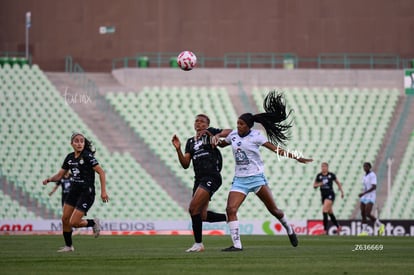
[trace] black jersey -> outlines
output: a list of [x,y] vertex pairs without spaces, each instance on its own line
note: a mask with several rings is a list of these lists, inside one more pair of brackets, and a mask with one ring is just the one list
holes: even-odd
[[73,152],[67,155],[62,165],[62,169],[69,170],[71,171],[72,179],[72,187],[80,187],[85,188],[89,187],[92,191],[95,187],[94,181],[95,183],[95,172],[92,168],[99,164],[92,153],[88,150],[84,150],[77,159],[75,157],[75,153]]
[[[190,153],[192,160],[196,179],[205,175],[219,174],[222,168],[222,157],[220,152],[217,148],[213,148],[210,142],[210,136],[204,134],[201,138],[196,140],[195,137],[190,137],[187,141],[185,149],[185,153]],[[213,135],[220,133],[223,129],[210,128],[206,129]]]
[[334,192],[333,187],[333,183],[336,179],[336,175],[333,173],[329,172],[325,175],[324,175],[321,173],[317,174],[315,181],[319,183],[323,183],[324,184],[320,186],[320,189],[321,193],[327,193]]

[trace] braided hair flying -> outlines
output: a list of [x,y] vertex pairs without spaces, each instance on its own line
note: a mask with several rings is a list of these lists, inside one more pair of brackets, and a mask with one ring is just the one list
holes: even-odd
[[282,93],[278,93],[275,91],[270,91],[265,98],[263,103],[264,113],[254,114],[248,113],[242,114],[239,118],[245,121],[248,127],[252,129],[254,122],[260,123],[264,128],[268,137],[268,140],[275,145],[286,145],[286,141],[290,139],[290,129],[292,126],[292,121],[288,122],[286,121],[289,116],[292,112],[291,109],[287,114],[286,109],[286,105],[284,97]]

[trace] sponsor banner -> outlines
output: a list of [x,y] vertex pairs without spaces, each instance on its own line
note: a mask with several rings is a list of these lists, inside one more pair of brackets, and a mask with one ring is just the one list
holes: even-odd
[[[115,235],[120,236],[120,235],[124,236],[129,235],[192,235],[192,231],[186,230],[163,230],[159,231],[153,230],[148,230],[144,231],[101,231],[99,235]],[[60,235],[63,233],[60,231],[4,231],[0,233],[0,235]],[[78,229],[73,230],[73,235],[93,235],[92,230]],[[203,230],[203,235],[224,235],[226,232],[219,230]]]
[[[414,236],[414,220],[380,220],[385,226],[385,236]],[[340,235],[355,236],[362,232],[362,225],[361,220],[337,220],[341,227]],[[308,234],[311,235],[318,235],[325,234],[322,220],[308,220],[307,224]],[[367,226],[367,230],[369,235],[374,236],[378,236],[378,227],[369,222]],[[329,220],[328,231],[328,235],[337,235],[337,228]]]
[[[240,234],[243,235],[286,235],[286,231],[279,221],[275,220],[252,220],[248,221],[240,221]],[[289,223],[293,228],[297,235],[307,235],[307,226],[306,221],[289,221]],[[229,233],[229,229],[226,223],[223,222],[219,223],[203,223],[203,230],[223,230],[227,235],[231,233]],[[191,230],[191,222],[189,222],[187,229]]]
[[[136,235],[167,234],[171,235],[192,234],[192,226],[191,221],[150,221],[130,220],[126,221],[112,220],[101,220],[102,234],[117,235]],[[62,224],[60,220],[2,220],[0,223],[0,234],[11,234],[19,232],[22,234],[30,234],[31,231],[34,235],[43,232],[46,234],[53,234],[62,231]],[[285,235],[286,231],[282,225],[276,220],[250,220],[246,221],[240,221],[240,234],[245,235]],[[229,234],[228,225],[224,222],[218,223],[203,223],[203,231],[207,234],[219,235]],[[307,235],[307,225],[306,221],[289,221],[297,235]],[[91,234],[91,228],[76,229],[77,234]]]

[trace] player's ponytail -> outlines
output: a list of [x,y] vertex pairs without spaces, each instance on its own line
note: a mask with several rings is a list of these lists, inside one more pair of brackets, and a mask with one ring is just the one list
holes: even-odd
[[260,123],[264,128],[268,137],[269,141],[275,145],[285,145],[287,140],[289,140],[290,136],[290,129],[292,126],[292,121],[288,122],[286,121],[292,111],[286,112],[286,106],[283,94],[272,91],[271,90],[265,98],[263,103],[264,113],[254,114],[248,113],[242,114],[239,118],[246,122],[249,128],[253,127],[254,122]]
[[87,150],[93,154],[95,154],[96,151],[93,145],[92,146],[92,142],[85,137],[84,139],[85,141],[85,145],[84,150]]

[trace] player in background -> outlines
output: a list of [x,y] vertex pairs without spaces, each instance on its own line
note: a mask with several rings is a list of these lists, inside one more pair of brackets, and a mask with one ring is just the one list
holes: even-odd
[[202,221],[213,222],[219,222],[226,221],[226,215],[224,214],[207,211],[208,206],[212,196],[220,187],[222,183],[221,171],[222,165],[222,157],[220,152],[215,145],[220,137],[227,135],[231,130],[225,130],[209,127],[210,121],[209,117],[204,114],[200,114],[195,117],[194,128],[196,132],[194,136],[187,139],[184,155],[181,149],[181,143],[177,135],[172,136],[172,143],[176,150],[179,162],[184,169],[188,169],[192,160],[195,176],[193,191],[193,195],[189,205],[189,213],[191,217],[195,243],[185,252],[200,252],[204,251],[204,246],[202,242]]
[[322,203],[323,222],[325,234],[328,234],[328,215],[333,223],[337,228],[337,234],[340,235],[341,228],[339,225],[333,212],[333,204],[335,199],[335,195],[333,187],[333,182],[336,183],[341,193],[341,199],[345,196],[340,182],[334,173],[330,172],[329,169],[328,163],[324,162],[321,165],[321,172],[317,174],[313,186],[316,190],[319,186],[321,195]]
[[98,219],[82,219],[93,204],[95,199],[95,172],[99,174],[101,189],[101,198],[103,202],[108,202],[109,198],[106,192],[106,182],[105,173],[94,156],[95,151],[93,150],[91,142],[81,133],[74,133],[71,137],[71,145],[74,151],[66,156],[61,168],[56,174],[44,180],[43,183],[45,185],[50,182],[57,182],[70,170],[73,180],[71,189],[64,202],[62,218],[63,234],[65,246],[58,250],[58,252],[71,252],[75,250],[72,244],[72,228],[88,227],[92,227],[95,237],[99,236],[101,227]]
[[358,195],[360,199],[360,206],[362,221],[362,232],[357,236],[368,236],[367,227],[367,216],[378,228],[378,235],[384,235],[385,227],[383,223],[371,213],[376,200],[376,192],[377,178],[375,172],[371,171],[372,167],[371,163],[365,162],[363,165],[363,169],[365,173],[362,180],[364,190]]
[[70,176],[70,171],[68,170],[64,175],[62,179],[56,182],[55,186],[53,188],[49,193],[49,196],[51,196],[56,192],[59,187],[60,185],[62,189],[61,195],[61,199],[62,207],[63,207],[65,199],[69,193],[72,183],[72,179]]
[[[282,95],[271,92],[265,97],[264,104],[265,113],[256,114],[246,113],[241,115],[237,121],[237,130],[233,130],[225,139],[219,143],[219,146],[224,147],[231,144],[235,161],[235,173],[231,189],[228,196],[227,205],[226,209],[229,227],[233,245],[221,251],[234,252],[243,250],[239,232],[239,223],[237,215],[237,211],[249,193],[254,192],[265,205],[268,211],[279,220],[286,230],[292,246],[296,247],[298,243],[296,235],[293,229],[289,224],[284,212],[278,208],[274,200],[266,178],[264,174],[264,165],[259,150],[260,146],[263,146],[279,155],[297,160],[298,162],[307,163],[313,160],[297,156],[284,150],[278,145],[284,145],[288,137],[288,130],[292,127],[291,123],[283,123],[288,117],[290,113],[286,115],[286,107]],[[254,122],[260,123],[266,131],[268,138],[264,137],[259,130],[252,129]]]

